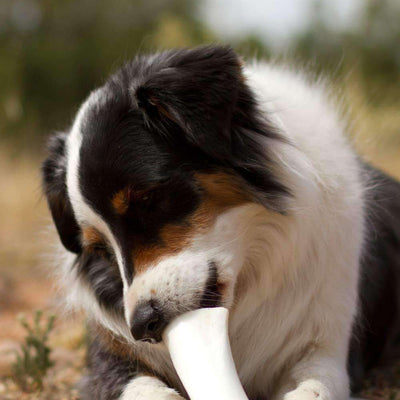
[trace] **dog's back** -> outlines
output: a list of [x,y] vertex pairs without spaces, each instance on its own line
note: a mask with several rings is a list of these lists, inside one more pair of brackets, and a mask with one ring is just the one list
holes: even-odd
[[356,321],[354,328],[349,357],[349,368],[353,391],[359,390],[366,371],[374,367],[390,364],[400,358],[400,203],[400,183],[378,170],[365,164],[365,180],[367,188],[367,235],[365,248],[361,266],[360,287],[360,306],[359,317]]

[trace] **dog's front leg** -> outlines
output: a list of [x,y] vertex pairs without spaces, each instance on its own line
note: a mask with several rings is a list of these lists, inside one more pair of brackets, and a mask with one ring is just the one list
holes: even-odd
[[284,378],[283,384],[273,400],[349,400],[349,381],[345,362],[337,360],[334,356],[330,357],[317,351],[313,355],[302,360],[295,365]]
[[126,385],[120,398],[120,400],[183,400],[183,398],[173,389],[165,385],[162,381],[157,378],[149,376],[142,375],[134,378]]
[[[81,400],[184,400],[174,389],[168,387],[161,379],[156,377],[149,372],[152,368],[142,363],[137,355],[129,351],[129,348],[124,348],[125,352],[120,351],[116,353],[109,346],[105,346],[105,342],[96,338],[90,343],[88,355],[88,373],[81,382],[80,387],[80,396]],[[114,342],[114,350],[121,346],[121,342]]]

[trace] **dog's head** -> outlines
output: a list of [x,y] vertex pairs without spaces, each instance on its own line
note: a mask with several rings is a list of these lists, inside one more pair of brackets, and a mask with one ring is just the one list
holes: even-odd
[[43,165],[44,184],[49,206],[61,240],[66,249],[78,255],[72,270],[90,289],[103,312],[123,316],[135,339],[158,341],[167,322],[182,312],[198,308],[232,304],[236,278],[246,258],[251,239],[250,225],[254,214],[262,205],[279,211],[286,191],[269,170],[267,140],[276,140],[278,136],[258,113],[255,100],[243,77],[240,60],[230,48],[212,46],[188,50],[171,51],[140,57],[126,65],[108,80],[105,85],[93,92],[81,107],[69,132],[53,136],[50,142],[50,155]]

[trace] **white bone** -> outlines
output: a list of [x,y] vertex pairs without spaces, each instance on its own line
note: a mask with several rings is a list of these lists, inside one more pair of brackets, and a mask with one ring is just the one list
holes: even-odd
[[175,368],[191,400],[248,400],[238,377],[232,356],[228,334],[228,309],[221,307],[216,308],[205,308],[186,313],[173,320],[166,329],[163,338],[169,350]]

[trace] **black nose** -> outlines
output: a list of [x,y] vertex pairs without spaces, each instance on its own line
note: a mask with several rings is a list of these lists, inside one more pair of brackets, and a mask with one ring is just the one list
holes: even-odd
[[162,339],[161,335],[167,323],[161,310],[154,302],[150,301],[151,302],[143,302],[137,305],[136,309],[134,311],[131,321],[131,332],[135,340],[147,341],[153,343],[160,342]]

